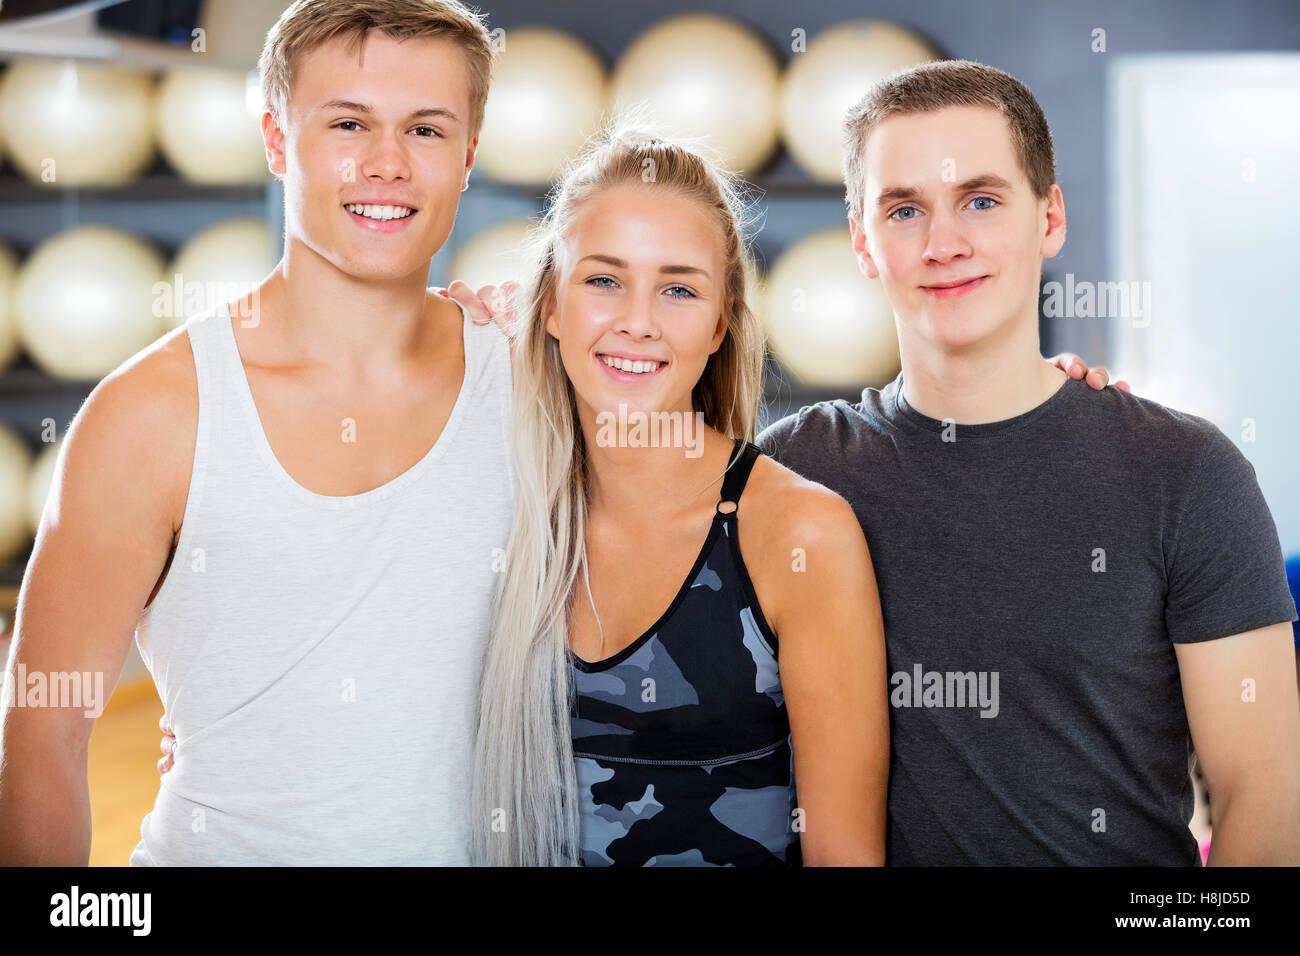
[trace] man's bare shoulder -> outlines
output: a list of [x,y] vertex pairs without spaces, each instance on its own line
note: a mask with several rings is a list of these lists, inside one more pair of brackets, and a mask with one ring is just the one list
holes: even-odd
[[189,337],[183,327],[165,335],[129,359],[99,382],[85,402],[78,417],[88,423],[93,420],[96,428],[123,429],[151,428],[160,430],[153,439],[166,440],[173,432],[188,433],[192,440],[197,425],[198,409],[197,375]]
[[96,385],[74,419],[67,440],[65,477],[73,479],[73,487],[114,489],[126,495],[134,485],[140,485],[140,492],[163,502],[172,518],[178,523],[184,504],[198,426],[198,388],[194,359],[188,335],[183,327],[166,334],[117,368]]

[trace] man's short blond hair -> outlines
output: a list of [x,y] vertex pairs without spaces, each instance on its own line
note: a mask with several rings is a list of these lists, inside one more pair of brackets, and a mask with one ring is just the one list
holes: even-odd
[[481,15],[457,0],[296,0],[269,31],[258,63],[264,101],[281,127],[284,123],[294,68],[301,55],[337,37],[347,37],[352,49],[358,49],[368,29],[378,30],[397,40],[431,37],[450,37],[464,52],[469,69],[470,90],[469,140],[474,139],[481,130],[496,48]]
[[1056,179],[1051,133],[1041,107],[1027,87],[1003,71],[971,60],[929,62],[897,73],[880,81],[846,114],[842,129],[843,163],[848,211],[860,222],[864,221],[865,151],[870,132],[891,116],[931,112],[954,106],[986,106],[997,110],[1007,119],[1014,151],[1037,199],[1046,198]]

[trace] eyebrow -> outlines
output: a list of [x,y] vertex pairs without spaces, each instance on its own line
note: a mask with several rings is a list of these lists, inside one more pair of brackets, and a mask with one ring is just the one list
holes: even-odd
[[[685,265],[666,265],[659,268],[661,274],[678,275],[697,274],[709,279],[709,273],[702,269]],[[615,257],[599,254],[591,254],[578,261],[580,263],[590,259],[610,265],[616,268],[625,269],[629,267],[627,262]]]
[[[341,99],[333,99],[319,106],[318,111],[343,111],[369,115],[375,115],[372,107],[358,102]],[[426,107],[409,113],[407,119],[434,117],[440,117],[448,119],[454,122],[459,122],[459,118],[455,112],[443,107]]]
[[[1003,178],[993,174],[983,174],[963,181],[955,186],[955,191],[961,193],[981,189],[997,189],[1009,192],[1014,188],[1012,184]],[[892,186],[883,188],[877,197],[875,205],[879,208],[895,201],[910,200],[919,200],[922,195],[921,190],[915,187]]]

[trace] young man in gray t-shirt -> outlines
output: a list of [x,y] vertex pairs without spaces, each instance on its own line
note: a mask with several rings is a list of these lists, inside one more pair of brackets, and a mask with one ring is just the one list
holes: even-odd
[[1213,424],[1114,389],[1095,392],[1040,358],[1037,292],[1043,258],[1056,255],[1065,241],[1066,222],[1046,120],[1029,90],[999,70],[960,61],[929,64],[879,83],[847,116],[845,170],[852,242],[865,276],[880,280],[896,312],[903,373],[883,390],[865,389],[861,403],[822,402],[777,422],[759,440],[776,460],[840,493],[853,505],[872,551],[884,613],[891,679],[892,737],[887,855],[891,865],[1018,864],[1198,865],[1187,754],[1193,742],[1215,806],[1211,863],[1300,864],[1300,710],[1289,621],[1295,618],[1275,528],[1248,461]]

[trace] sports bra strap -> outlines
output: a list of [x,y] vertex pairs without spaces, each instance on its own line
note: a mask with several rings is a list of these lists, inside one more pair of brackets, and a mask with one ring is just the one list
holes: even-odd
[[[753,465],[761,451],[757,446],[742,439],[735,439],[735,445],[724,480],[717,509],[718,514],[733,515],[735,511]],[[724,511],[722,505],[729,502],[736,506]]]

